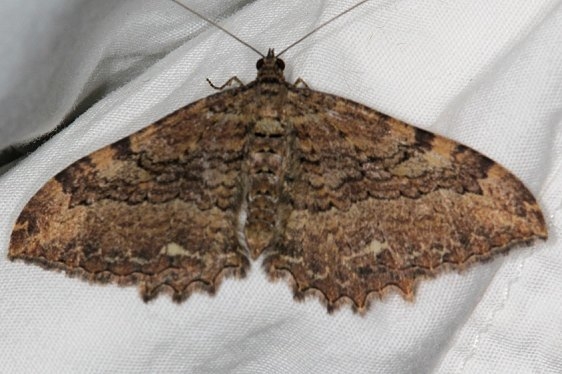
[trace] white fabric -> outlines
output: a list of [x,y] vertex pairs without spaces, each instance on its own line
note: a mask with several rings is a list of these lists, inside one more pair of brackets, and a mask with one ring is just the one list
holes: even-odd
[[[562,373],[562,260],[560,238],[562,215],[562,1],[464,0],[372,0],[284,54],[287,80],[303,77],[311,88],[347,97],[426,129],[467,144],[505,165],[526,183],[543,206],[551,238],[460,274],[451,273],[420,284],[413,304],[394,294],[374,303],[365,316],[354,315],[347,307],[330,316],[315,298],[296,303],[286,282],[269,283],[257,262],[245,280],[226,279],[214,297],[198,293],[179,306],[164,295],[145,305],[134,287],[94,285],[34,266],[5,259],[12,226],[25,203],[47,180],[75,160],[140,129],[178,108],[215,92],[205,81],[206,76],[219,85],[235,74],[243,81],[254,80],[257,55],[224,33],[208,25],[170,1],[4,0],[0,10],[0,148],[29,140],[69,121],[67,128],[0,176],[0,372],[72,373],[76,372],[259,373]],[[195,1],[183,0],[265,53],[270,46],[279,50],[357,1]]]

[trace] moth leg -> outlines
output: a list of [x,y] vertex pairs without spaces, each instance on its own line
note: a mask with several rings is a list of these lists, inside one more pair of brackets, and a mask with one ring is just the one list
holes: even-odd
[[307,84],[303,79],[299,77],[295,82],[294,85],[295,86],[302,88],[305,88],[310,89],[310,88]]
[[205,78],[211,87],[217,90],[222,90],[227,87],[233,86],[235,84],[234,83],[240,86],[245,86],[245,85],[237,76],[233,76],[224,83],[223,85],[219,86],[214,85],[209,78]]

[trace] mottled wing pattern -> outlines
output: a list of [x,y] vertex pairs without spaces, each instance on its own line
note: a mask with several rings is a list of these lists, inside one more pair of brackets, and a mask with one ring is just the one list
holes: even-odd
[[309,293],[319,294],[331,310],[348,301],[359,311],[365,311],[371,296],[384,294],[389,288],[397,288],[408,300],[413,298],[416,281],[448,269],[462,270],[471,263],[483,261],[518,244],[547,236],[544,218],[533,196],[516,177],[488,158],[467,147],[416,128],[349,100],[288,84],[282,75],[284,64],[271,50],[257,64],[258,76],[251,84],[214,95],[185,107],[141,131],[78,161],[53,178],[30,200],[15,224],[9,252],[10,259],[18,258],[61,269],[98,281],[116,281],[123,284],[140,282],[144,299],[150,299],[161,289],[171,290],[176,301],[184,300],[194,288],[213,292],[224,274],[243,275],[251,259],[265,255],[264,266],[271,277],[290,275],[297,298]]
[[150,299],[162,288],[168,289],[178,301],[186,298],[193,289],[203,289],[212,293],[223,275],[231,273],[242,276],[249,262],[237,239],[236,217],[243,197],[239,181],[247,127],[238,114],[249,99],[243,89],[233,89],[208,97],[183,108],[129,137],[95,152],[71,165],[48,182],[28,203],[17,221],[12,235],[9,256],[39,263],[47,267],[56,267],[96,281],[115,281],[122,284],[140,283],[144,299]]
[[[288,101],[301,115],[292,116],[291,122],[296,139],[292,162],[292,174],[286,179],[284,200],[291,201],[294,209],[288,217],[282,241],[273,251],[268,252],[264,264],[271,276],[291,275],[296,296],[301,297],[308,292],[319,293],[330,309],[350,300],[358,310],[365,310],[370,296],[381,295],[392,285],[408,299],[412,299],[416,280],[433,276],[445,268],[461,269],[473,262],[485,260],[515,244],[547,236],[544,220],[535,199],[518,179],[502,167],[474,150],[447,139],[413,127],[366,107],[341,98],[304,89],[294,89],[289,92]],[[304,95],[308,105],[302,105]]]

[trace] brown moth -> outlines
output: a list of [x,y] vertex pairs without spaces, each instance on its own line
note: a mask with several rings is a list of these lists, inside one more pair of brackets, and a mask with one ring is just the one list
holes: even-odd
[[283,74],[284,63],[271,51],[257,62],[258,78],[249,84],[225,90],[185,106],[144,129],[78,160],[47,182],[26,205],[13,228],[8,258],[21,259],[94,281],[139,284],[143,298],[147,301],[166,289],[176,301],[184,301],[194,289],[214,293],[222,278],[228,275],[243,277],[251,261],[263,256],[264,269],[271,278],[288,276],[297,299],[309,293],[318,294],[330,311],[348,301],[356,311],[365,311],[371,298],[396,288],[407,300],[413,299],[416,282],[450,269],[461,270],[473,263],[486,261],[516,245],[548,237],[544,218],[532,194],[513,174],[477,151],[448,139],[414,127],[358,103],[285,81]]

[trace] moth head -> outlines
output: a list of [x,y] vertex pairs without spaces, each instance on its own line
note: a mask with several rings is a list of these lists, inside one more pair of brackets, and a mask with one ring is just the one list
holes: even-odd
[[283,73],[285,66],[284,61],[276,56],[273,49],[269,49],[268,54],[264,57],[258,60],[256,64],[256,67],[258,71],[258,79],[265,80],[269,80],[273,79],[278,80],[283,80]]

